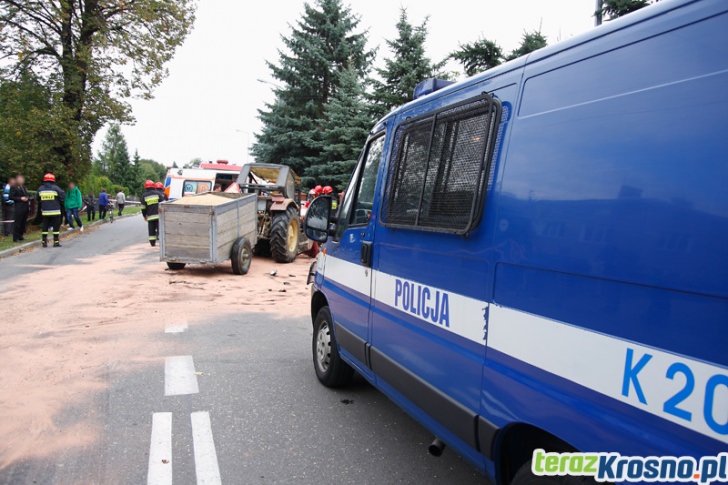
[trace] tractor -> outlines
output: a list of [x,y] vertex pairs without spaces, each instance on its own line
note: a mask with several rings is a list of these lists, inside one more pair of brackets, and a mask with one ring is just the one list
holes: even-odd
[[291,168],[285,165],[255,163],[243,165],[236,183],[242,193],[256,193],[258,197],[257,208],[258,220],[257,231],[258,229],[257,243],[254,250],[257,255],[270,256],[278,263],[290,263],[301,253],[310,251],[312,243],[305,235],[301,222],[300,206],[301,180]]

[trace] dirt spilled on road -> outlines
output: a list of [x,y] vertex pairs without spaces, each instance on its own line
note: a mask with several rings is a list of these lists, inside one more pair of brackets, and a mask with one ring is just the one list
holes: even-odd
[[311,259],[301,255],[293,264],[281,265],[267,259],[255,258],[247,276],[233,276],[229,263],[211,267],[195,266],[176,272],[169,271],[163,263],[158,262],[156,250],[144,245],[137,245],[113,254],[80,261],[73,265],[45,267],[15,279],[3,294],[4,316],[0,331],[0,445],[0,470],[22,460],[44,459],[65,450],[92,447],[99,444],[103,428],[103,415],[68,416],[70,410],[83,408],[83,404],[102,394],[108,387],[109,374],[123,372],[132,366],[155,365],[163,369],[159,356],[165,355],[167,341],[160,338],[166,325],[210,321],[228,316],[233,312],[266,312],[281,317],[300,317],[308,314],[310,288],[305,285]]

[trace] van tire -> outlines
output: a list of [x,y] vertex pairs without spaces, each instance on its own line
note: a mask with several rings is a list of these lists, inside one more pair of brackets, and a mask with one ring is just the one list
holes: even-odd
[[314,368],[318,379],[324,386],[332,388],[341,387],[349,384],[353,376],[354,371],[339,355],[334,333],[332,320],[330,311],[328,306],[324,306],[319,311],[314,321],[313,330],[312,349]]
[[274,260],[279,263],[290,263],[295,260],[298,250],[299,225],[298,212],[295,205],[290,205],[286,211],[277,213],[273,217],[270,232],[270,248],[271,254]]
[[597,485],[593,477],[587,476],[538,476],[533,474],[532,469],[532,460],[529,460],[520,468],[511,481],[509,485]]
[[175,271],[182,270],[186,267],[186,263],[171,262],[167,262],[167,267],[168,265],[169,270]]

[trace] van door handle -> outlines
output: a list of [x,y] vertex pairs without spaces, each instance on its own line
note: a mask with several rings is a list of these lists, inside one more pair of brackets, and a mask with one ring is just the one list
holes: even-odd
[[363,266],[368,267],[372,267],[372,254],[373,242],[362,242],[361,250],[360,255],[360,261]]

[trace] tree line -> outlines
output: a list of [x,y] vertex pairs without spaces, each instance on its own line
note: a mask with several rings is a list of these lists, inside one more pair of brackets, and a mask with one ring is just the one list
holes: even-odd
[[[162,165],[129,154],[117,125],[134,122],[128,100],[132,95],[148,99],[168,74],[166,65],[190,32],[195,18],[195,0],[72,1],[44,0],[2,0],[0,8],[0,178],[23,171],[31,180],[38,180],[44,172],[53,171],[61,182],[88,179],[89,186],[109,181],[133,191],[145,177],[159,179]],[[340,0],[320,0],[305,4],[301,17],[282,38],[284,46],[276,62],[267,63],[277,84],[274,101],[258,111],[263,127],[251,150],[257,161],[292,165],[308,185],[318,182],[343,188],[372,124],[389,110],[410,100],[415,85],[428,77],[451,77],[443,68],[450,58],[460,63],[466,75],[474,74],[547,45],[540,31],[525,32],[520,47],[507,54],[494,40],[483,38],[461,45],[444,60],[434,61],[426,55],[427,19],[419,25],[412,24],[403,8],[397,23],[397,37],[386,42],[388,53],[381,67],[374,67],[377,52],[368,47],[367,33],[360,29],[360,18]],[[645,6],[655,0],[604,0],[601,14],[609,20]],[[90,149],[98,130],[110,124],[109,137],[117,139],[113,149],[106,144],[95,162]]]
[[[355,165],[361,149],[373,124],[392,109],[411,100],[413,91],[419,82],[432,77],[450,79],[454,75],[443,70],[449,60],[458,61],[466,75],[471,76],[546,46],[548,41],[539,30],[524,32],[520,45],[511,52],[506,52],[495,40],[484,38],[460,45],[443,60],[434,61],[427,56],[428,18],[417,26],[410,21],[406,9],[402,7],[396,27],[397,36],[386,41],[387,54],[380,67],[374,67],[377,52],[368,47],[367,33],[360,28],[360,18],[340,0],[318,0],[305,4],[301,17],[282,38],[283,46],[276,62],[268,62],[270,74],[275,81],[275,99],[258,111],[263,126],[252,148],[252,153],[258,162],[287,164],[302,176],[305,186],[330,185],[343,189]],[[616,18],[647,5],[651,0],[605,0],[600,13],[608,19]]]

